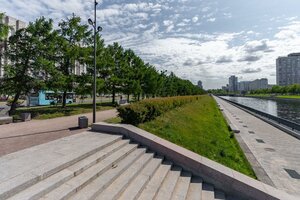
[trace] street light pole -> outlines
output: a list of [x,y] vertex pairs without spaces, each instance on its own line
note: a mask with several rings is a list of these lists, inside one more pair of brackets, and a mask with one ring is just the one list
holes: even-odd
[[96,47],[97,49],[96,37],[99,32],[102,31],[102,27],[98,26],[97,28],[96,19],[96,10],[98,3],[96,0],[94,2],[94,21],[90,19],[88,19],[88,23],[93,26],[94,32],[94,61],[93,78],[93,123],[97,122],[96,121],[96,95],[97,91],[96,78],[96,73],[97,75],[96,68]]
[[97,0],[95,0],[94,5],[94,64],[93,81],[93,123],[97,122],[96,121],[96,86],[97,88],[96,83],[96,8],[98,3],[95,1]]

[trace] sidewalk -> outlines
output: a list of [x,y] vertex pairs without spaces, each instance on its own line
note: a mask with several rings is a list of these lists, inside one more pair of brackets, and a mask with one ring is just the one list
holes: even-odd
[[[89,123],[92,123],[92,113],[86,113],[81,115],[76,115],[67,117],[63,117],[45,120],[34,120],[27,122],[14,123],[5,125],[0,125],[0,156],[20,150],[26,148],[44,143],[64,137],[84,131],[84,129],[78,129],[78,116],[87,116],[89,119]],[[117,116],[117,111],[114,109],[110,110],[97,112],[97,117],[96,121],[99,122]]]
[[235,125],[240,131],[239,135],[255,157],[274,184],[276,188],[286,191],[294,195],[300,196],[300,140],[284,132],[265,122],[219,98],[215,98],[222,108],[224,113],[231,123]]

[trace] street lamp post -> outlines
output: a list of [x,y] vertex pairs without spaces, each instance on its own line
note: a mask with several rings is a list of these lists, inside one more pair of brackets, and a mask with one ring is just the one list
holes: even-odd
[[93,26],[94,32],[94,62],[93,79],[93,123],[97,122],[96,121],[96,87],[97,89],[96,82],[96,36],[101,30],[102,32],[102,27],[100,26],[97,27],[96,20],[96,8],[98,4],[99,3],[95,0],[94,3],[94,22],[92,19],[88,19],[88,23]]

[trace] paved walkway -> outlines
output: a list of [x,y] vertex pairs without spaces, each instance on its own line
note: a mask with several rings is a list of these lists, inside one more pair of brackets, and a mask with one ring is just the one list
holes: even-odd
[[[92,113],[86,113],[86,114],[63,117],[45,120],[34,120],[27,122],[23,122],[4,125],[0,125],[0,156],[24,149],[33,146],[48,142],[63,137],[82,132],[85,130],[77,128],[78,124],[78,116],[87,116],[90,124],[92,121]],[[103,121],[116,116],[118,112],[115,109],[97,112],[97,122]]]
[[230,104],[223,100],[216,98],[217,101],[223,109],[223,111],[228,119],[233,124],[240,130],[239,134],[270,178],[277,188],[284,190],[292,194],[300,196],[300,140],[299,140],[280,130],[265,122],[242,110]]

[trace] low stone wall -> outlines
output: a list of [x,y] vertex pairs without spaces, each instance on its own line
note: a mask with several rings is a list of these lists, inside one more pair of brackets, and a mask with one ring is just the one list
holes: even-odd
[[289,200],[296,200],[297,198],[289,195],[285,192],[258,181],[222,165],[188,150],[136,127],[131,125],[112,124],[102,123],[97,123],[92,125],[92,129],[93,131],[117,134],[121,134],[130,139],[142,145],[159,154],[164,156],[169,160],[180,166],[184,169],[191,172],[195,175],[200,176],[205,181],[214,185],[216,189],[220,189],[233,198],[227,198],[229,199],[252,199],[263,200],[261,199],[276,200],[280,199]]
[[0,125],[4,124],[8,124],[13,122],[13,118],[8,116],[9,117],[0,117]]

